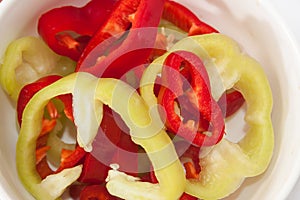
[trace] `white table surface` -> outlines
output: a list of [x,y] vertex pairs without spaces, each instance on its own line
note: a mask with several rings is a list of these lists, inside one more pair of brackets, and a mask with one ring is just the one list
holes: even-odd
[[[300,1],[298,0],[269,0],[273,5],[278,14],[280,15],[290,31],[295,40],[295,41],[298,45],[299,49],[300,47]],[[299,200],[300,198],[300,177],[294,188],[288,197],[287,200]]]

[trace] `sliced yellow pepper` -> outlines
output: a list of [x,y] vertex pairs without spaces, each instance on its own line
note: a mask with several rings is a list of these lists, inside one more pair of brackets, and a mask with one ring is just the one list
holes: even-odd
[[[200,57],[204,62],[210,75],[213,95],[217,99],[227,89],[233,88],[241,92],[247,104],[247,110],[245,116],[245,120],[248,126],[248,129],[244,138],[236,144],[225,139],[215,146],[208,155],[200,159],[201,171],[199,175],[199,179],[188,180],[185,192],[202,199],[217,199],[225,197],[236,190],[246,177],[256,176],[264,172],[268,166],[272,156],[274,145],[274,137],[271,119],[272,103],[272,93],[266,76],[261,66],[253,59],[242,53],[237,43],[227,36],[220,34],[209,34],[205,35],[188,37],[176,43],[170,51],[183,50],[192,52]],[[154,84],[157,75],[161,72],[162,65],[169,52],[153,62],[146,70],[141,81],[141,94],[149,106],[153,106],[157,104],[156,98],[153,92]]]
[[[133,196],[137,199],[145,199],[143,194],[148,193],[156,194],[162,199],[178,199],[184,191],[186,182],[184,172],[173,145],[170,139],[164,130],[158,128],[155,121],[150,116],[148,107],[143,100],[134,89],[119,80],[113,79],[99,79],[99,81],[95,81],[96,86],[95,95],[95,99],[91,99],[91,105],[96,100],[108,105],[119,114],[130,129],[133,141],[142,146],[146,151],[154,167],[156,176],[159,181],[159,184],[144,183],[139,181],[133,183],[133,187],[129,187],[125,195]],[[26,189],[37,199],[56,199],[61,192],[53,192],[51,187],[45,187],[52,184],[53,179],[61,180],[62,176],[51,178],[51,182],[41,180],[35,168],[35,155],[36,141],[40,132],[43,113],[43,109],[52,98],[62,94],[73,93],[79,80],[87,76],[82,72],[78,72],[67,76],[44,88],[35,94],[24,109],[21,128],[17,143],[16,156],[18,174]],[[124,194],[118,193],[123,189],[118,190],[118,179],[112,182],[108,181],[107,185],[108,189],[113,194],[124,198]],[[75,168],[74,173],[67,183],[71,184],[81,171]],[[62,190],[65,188],[58,188],[57,189]]]
[[60,56],[55,53],[39,38],[31,36],[27,36],[16,40],[10,43],[6,50],[3,61],[3,63],[0,68],[0,83],[3,88],[12,99],[16,101],[19,93],[21,89],[24,85],[34,81],[46,75],[55,74],[61,75],[63,76],[73,72],[75,68],[76,63],[68,58]]

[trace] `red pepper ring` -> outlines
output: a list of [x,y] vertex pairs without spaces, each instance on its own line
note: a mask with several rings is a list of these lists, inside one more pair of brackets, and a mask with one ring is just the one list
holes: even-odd
[[[131,27],[126,38],[118,48],[111,52],[105,57],[101,51],[97,54],[97,57],[88,57],[80,61],[77,66],[76,71],[81,71],[88,72],[98,77],[108,77],[119,78],[131,69],[145,63],[147,60],[155,44],[157,32],[157,28],[152,28],[158,26],[160,21],[163,10],[164,0],[141,0],[137,7],[137,11],[128,17],[132,18],[131,21]],[[88,43],[87,49],[91,45],[95,46],[96,45],[92,43]],[[96,64],[97,59],[101,56],[104,56],[97,62]],[[91,66],[91,62],[91,58],[95,64]]]
[[72,59],[76,61],[78,60],[83,50],[90,39],[93,35],[96,29],[105,21],[111,10],[116,0],[92,0],[83,7],[80,8],[72,6],[67,6],[53,9],[43,14],[40,18],[38,22],[38,31],[40,35],[53,51],[60,55],[67,56]]
[[[164,109],[167,129],[179,135],[198,146],[210,146],[219,142],[223,137],[225,125],[222,112],[219,106],[210,93],[210,87],[209,78],[205,68],[200,58],[190,52],[184,51],[177,51],[172,53],[166,58],[162,71],[162,82],[163,86],[159,92],[158,98],[158,102]],[[175,102],[182,94],[186,94],[192,106],[199,111],[199,114],[203,116],[204,119],[210,122],[207,132],[198,131],[198,125],[195,119],[186,119],[182,120],[180,116],[176,112],[174,108]],[[182,67],[187,68],[191,77],[191,88],[185,91],[183,89],[183,82],[181,78],[180,69]],[[200,121],[198,117],[198,121]],[[180,101],[179,106],[180,108]]]

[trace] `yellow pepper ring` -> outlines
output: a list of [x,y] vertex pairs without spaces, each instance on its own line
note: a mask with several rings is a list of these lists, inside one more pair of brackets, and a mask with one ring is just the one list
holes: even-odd
[[[156,193],[159,199],[178,199],[184,191],[186,182],[184,172],[173,145],[167,134],[162,130],[155,135],[149,138],[141,137],[144,133],[136,133],[136,130],[140,130],[140,127],[147,126],[151,121],[148,107],[134,89],[119,80],[113,79],[99,79],[95,93],[95,99],[100,101],[109,106],[114,110],[119,113],[132,132],[132,137],[133,141],[142,146],[146,151],[154,167],[155,173],[160,184],[153,184],[145,183],[148,187],[144,187],[144,182],[137,182],[133,184],[140,191],[133,191],[129,187],[127,192],[130,196],[131,192],[137,199],[144,199],[143,195],[147,193]],[[50,85],[36,93],[26,106],[23,113],[22,124],[17,144],[16,155],[17,169],[20,178],[27,190],[37,199],[55,199],[59,196],[51,195],[52,188],[44,186],[50,184],[43,183],[38,174],[35,167],[35,151],[36,143],[41,127],[41,122],[43,115],[43,110],[49,100],[59,95],[65,94],[73,92],[78,76],[85,74],[78,72],[65,77]],[[165,158],[173,157],[173,162],[163,167],[161,164]],[[130,96],[129,102],[115,101],[115,98],[121,99],[122,95]],[[137,193],[142,196],[136,196]]]
[[0,67],[0,83],[9,96],[11,97],[13,101],[17,101],[18,96],[20,91],[23,86],[40,78],[46,75],[53,74],[65,75],[70,73],[74,70],[75,62],[65,57],[59,55],[53,52],[40,38],[31,36],[27,36],[18,39],[10,43],[5,52],[3,63]]
[[[200,175],[199,180],[188,180],[185,192],[202,199],[217,199],[225,197],[237,189],[245,177],[249,177],[259,175],[265,171],[271,159],[274,146],[274,137],[271,119],[272,103],[272,93],[267,79],[262,68],[254,59],[242,54],[237,43],[223,34],[206,34],[208,35],[194,36],[182,40],[175,44],[170,51],[183,50],[189,51],[194,53],[203,59],[207,63],[212,63],[216,66],[225,89],[235,88],[241,92],[244,97],[247,104],[247,110],[245,116],[245,120],[248,126],[248,130],[244,138],[237,144],[228,141],[224,139],[205,157],[200,159],[200,164],[202,168]],[[168,54],[166,54],[154,61],[147,69],[143,75],[141,82],[141,94],[149,106],[157,104],[153,89],[156,76],[161,72],[162,64]],[[220,97],[220,91],[219,90],[215,96]],[[194,46],[197,42],[198,47]],[[214,90],[214,84],[211,89]]]

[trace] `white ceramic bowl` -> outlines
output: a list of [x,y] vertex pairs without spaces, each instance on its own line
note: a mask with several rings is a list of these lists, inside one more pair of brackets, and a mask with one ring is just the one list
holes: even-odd
[[[300,151],[299,146],[300,136],[298,126],[300,119],[300,56],[293,42],[281,21],[267,1],[239,0],[179,0],[198,14],[202,19],[236,40],[243,46],[248,54],[255,58],[262,64],[270,82],[273,93],[274,103],[274,109],[272,115],[275,137],[275,147],[273,159],[266,173],[256,178],[247,179],[239,190],[227,199],[245,199],[280,200],[286,198],[298,178],[300,170]],[[21,36],[30,35],[37,35],[36,30],[37,19],[40,14],[49,9],[63,4],[84,5],[86,1],[76,0],[46,0],[42,1],[36,0],[5,0],[0,3],[0,56],[1,58],[9,42]],[[0,158],[1,162],[0,169],[0,199],[6,200],[11,199],[15,200],[31,198],[18,180],[15,163],[15,147],[17,136],[16,116],[11,102],[0,88],[0,111],[1,115],[0,126]]]

